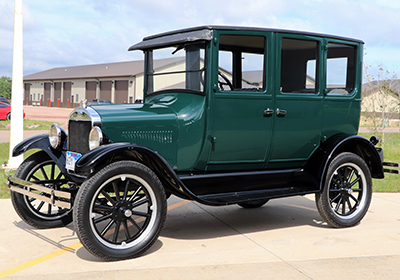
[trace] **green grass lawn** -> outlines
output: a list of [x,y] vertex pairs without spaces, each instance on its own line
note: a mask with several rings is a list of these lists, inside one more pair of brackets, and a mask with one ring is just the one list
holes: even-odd
[[[24,130],[48,130],[49,128],[54,122],[44,121],[38,120],[34,120],[24,119]],[[0,130],[9,130],[10,128],[10,121],[3,120],[5,121],[0,121]]]
[[[381,180],[374,179],[373,182],[374,186],[373,187],[375,192],[400,192],[400,175],[390,174],[385,173],[385,179]],[[387,141],[384,147],[385,161],[394,162],[400,163],[400,133],[394,133],[388,136]],[[9,192],[5,183],[7,180],[7,176],[5,175],[4,170],[0,170],[0,198],[9,198]],[[9,157],[9,143],[0,143],[0,165],[7,161]],[[31,150],[24,154],[25,158],[37,151]],[[365,137],[368,138],[372,135],[368,134],[361,134]],[[14,174],[11,171],[10,174]]]

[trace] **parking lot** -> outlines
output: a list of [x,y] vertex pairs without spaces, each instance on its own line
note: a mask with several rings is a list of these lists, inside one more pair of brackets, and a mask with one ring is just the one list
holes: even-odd
[[[374,193],[372,203],[368,213],[360,225],[352,228],[334,229],[327,226],[320,217],[316,209],[313,195],[272,200],[260,209],[243,209],[235,205],[224,207],[211,207],[173,197],[169,198],[169,209],[165,225],[158,240],[144,256],[134,259],[116,262],[104,262],[90,255],[79,242],[72,224],[64,228],[44,230],[38,230],[27,225],[16,214],[9,199],[0,199],[0,213],[2,214],[0,248],[0,278],[15,279],[125,279],[129,278],[152,279],[298,279],[400,279],[400,193]],[[54,121],[62,124],[63,128],[67,129],[67,118],[72,109],[62,109],[24,106],[27,118]],[[3,131],[0,136],[0,141],[8,142],[7,132]],[[47,131],[24,132],[33,135]]]
[[125,279],[129,278],[152,279],[327,279],[400,279],[400,194],[374,193],[370,210],[360,225],[352,228],[334,229],[323,223],[316,209],[313,195],[272,200],[260,209],[243,209],[235,205],[223,207],[211,207],[171,197],[165,226],[158,240],[144,256],[134,259],[116,262],[104,262],[90,255],[80,244],[72,224],[64,228],[45,230],[37,230],[23,223],[13,209],[9,199],[0,200],[0,210],[2,214],[0,248],[0,278],[15,279]]

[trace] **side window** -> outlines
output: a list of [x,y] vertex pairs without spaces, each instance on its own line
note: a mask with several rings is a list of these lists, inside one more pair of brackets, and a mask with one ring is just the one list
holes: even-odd
[[318,90],[318,72],[319,58],[318,56],[319,42],[315,41],[286,38],[283,38],[281,42],[281,92],[292,93],[316,93]]
[[227,35],[221,35],[219,38],[218,86],[221,91],[260,91],[265,89],[265,46],[265,37],[261,36]]
[[332,43],[328,43],[327,62],[327,90],[328,94],[342,94],[346,95],[350,93],[354,88],[355,84],[356,66],[356,47],[348,45]]

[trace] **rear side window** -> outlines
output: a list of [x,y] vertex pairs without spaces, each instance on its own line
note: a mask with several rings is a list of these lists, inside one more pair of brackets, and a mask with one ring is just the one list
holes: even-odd
[[292,93],[308,93],[312,94],[318,92],[318,71],[319,59],[318,55],[319,43],[318,41],[304,40],[299,39],[283,38],[281,42],[281,92]]
[[348,45],[332,43],[328,43],[327,62],[327,90],[328,94],[339,94],[346,95],[353,91],[355,85],[356,65],[356,59],[357,47]]

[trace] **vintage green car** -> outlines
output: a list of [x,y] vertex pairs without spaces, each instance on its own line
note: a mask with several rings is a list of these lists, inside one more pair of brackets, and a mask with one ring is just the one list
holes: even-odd
[[362,72],[363,42],[359,40],[315,33],[258,28],[215,26],[201,26],[147,37],[128,49],[144,51],[144,102],[137,104],[110,104],[89,106],[85,103],[73,111],[69,118],[68,134],[56,124],[52,125],[48,134],[35,136],[20,143],[14,150],[14,157],[34,147],[42,150],[27,158],[9,181],[14,208],[24,221],[37,228],[49,228],[63,226],[73,221],[79,238],[87,251],[104,260],[117,260],[139,256],[156,242],[166,218],[167,198],[172,195],[214,206],[236,204],[246,208],[260,207],[270,199],[315,193],[318,211],[324,220],[333,227],[349,227],[359,223],[369,208],[372,192],[372,178],[384,178],[384,170],[383,151],[374,146],[379,142],[375,136],[368,140],[357,135],[360,116]]

